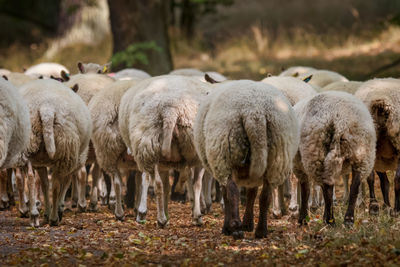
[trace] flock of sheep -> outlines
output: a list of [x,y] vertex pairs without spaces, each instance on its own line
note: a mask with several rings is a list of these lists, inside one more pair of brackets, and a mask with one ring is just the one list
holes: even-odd
[[[214,186],[221,186],[225,216],[222,232],[235,238],[243,238],[243,231],[254,231],[254,204],[260,185],[259,218],[255,233],[256,238],[267,237],[267,211],[272,202],[274,216],[279,216],[287,212],[283,196],[290,195],[289,210],[298,215],[298,222],[306,225],[309,206],[321,201],[321,190],[325,207],[323,220],[328,224],[335,224],[333,205],[335,194],[334,186],[342,176],[345,181],[345,198],[348,203],[344,223],[350,225],[354,223],[354,213],[362,182],[367,180],[370,191],[370,213],[375,214],[380,211],[374,192],[374,170],[380,177],[385,207],[390,207],[387,171],[397,170],[400,156],[400,79],[388,78],[361,82],[349,81],[343,76],[335,72],[307,67],[291,67],[277,76],[269,76],[261,81],[241,80],[228,80],[221,74],[190,69],[178,69],[166,75],[152,77],[141,70],[127,69],[107,75],[109,65],[78,63],[79,74],[70,75],[66,68],[56,63],[41,63],[20,74],[1,69],[0,88],[0,166],[3,170],[0,181],[0,208],[8,207],[12,190],[12,178],[14,172],[19,195],[19,210],[22,216],[30,216],[32,226],[39,226],[40,187],[44,197],[44,220],[51,225],[58,225],[62,218],[65,196],[71,184],[73,197],[79,210],[97,210],[98,200],[105,198],[104,173],[111,177],[108,202],[113,206],[116,219],[124,219],[123,198],[124,185],[122,177],[130,170],[136,170],[135,209],[138,221],[145,219],[148,187],[153,183],[157,205],[157,221],[160,228],[168,223],[169,177],[172,170],[181,172],[179,184],[185,184],[193,201],[192,212],[193,224],[202,225],[202,215],[210,209]],[[390,214],[396,216],[400,211],[400,168],[395,175],[395,205]],[[87,165],[94,165],[92,172],[93,179],[89,207],[86,201]],[[239,187],[246,188],[246,206],[243,218],[239,216]],[[348,189],[350,173],[352,178]]]

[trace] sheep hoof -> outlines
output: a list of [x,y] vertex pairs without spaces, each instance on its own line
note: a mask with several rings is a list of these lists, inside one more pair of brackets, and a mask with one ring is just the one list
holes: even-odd
[[157,223],[158,227],[163,228],[165,228],[168,222],[167,220],[163,221],[161,221],[157,220]]
[[120,221],[124,221],[125,217],[124,214],[120,215],[115,214],[116,220]]
[[29,211],[26,207],[26,209],[22,209],[21,211],[21,209],[19,210],[20,214],[20,218],[28,218],[29,216],[28,217]]
[[88,210],[92,212],[97,212],[98,210],[97,203],[93,203],[91,202],[90,201]]
[[289,206],[289,211],[292,212],[298,212],[298,205],[292,205],[294,206]]
[[390,212],[390,216],[394,218],[397,218],[398,217],[400,212],[399,211],[395,209],[391,209]]
[[105,196],[100,196],[100,203],[102,206],[106,206],[107,204],[107,197]]
[[318,210],[318,206],[314,205],[313,204],[310,208],[310,211],[315,212]]
[[194,218],[193,217],[192,224],[196,226],[201,226],[203,225],[203,221],[201,215],[200,217]]
[[136,221],[140,223],[143,221],[146,221],[146,218],[147,212],[138,212],[137,215]]
[[71,203],[71,207],[73,208],[77,208],[77,201],[76,200],[72,200]]
[[113,211],[114,209],[115,211],[116,201],[114,200],[112,200],[111,197],[108,204],[108,208]]
[[348,216],[346,216],[344,220],[344,225],[347,227],[352,227],[354,223],[354,217]]
[[50,220],[49,225],[52,226],[58,226],[59,222],[59,221],[58,217],[56,220]]
[[274,219],[278,219],[282,218],[282,214],[281,211],[274,211],[272,212]]
[[371,201],[369,207],[369,214],[373,216],[375,216],[379,215],[379,205],[377,201],[375,200],[376,201]]
[[31,223],[30,223],[32,227],[35,227],[36,228],[40,226],[39,219],[39,214],[35,214],[37,215],[31,215],[30,217]]
[[254,223],[252,222],[248,223],[243,223],[241,229],[244,231],[248,232],[252,232],[254,229]]
[[267,237],[267,229],[261,229],[257,228],[255,232],[255,237],[256,239],[265,238]]
[[87,207],[85,206],[81,206],[79,203],[78,205],[78,212],[81,213],[86,212]]
[[59,221],[61,221],[63,217],[63,211],[60,211],[59,209],[58,214]]
[[243,239],[244,237],[244,232],[239,230],[240,231],[234,231],[232,234],[233,238],[236,240]]
[[41,201],[37,200],[36,203],[35,203],[38,210],[41,210],[42,205]]
[[0,210],[4,210],[9,209],[10,205],[8,201],[1,201],[0,206]]

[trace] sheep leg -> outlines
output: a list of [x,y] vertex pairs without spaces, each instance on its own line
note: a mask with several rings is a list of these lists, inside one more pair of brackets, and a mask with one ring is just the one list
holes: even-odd
[[272,206],[273,204],[272,212],[275,219],[278,219],[282,217],[281,209],[279,199],[279,193],[278,188],[276,188],[272,190]]
[[86,197],[86,180],[87,174],[86,169],[87,168],[83,167],[77,171],[73,176],[76,177],[73,179],[77,179],[78,183],[78,211],[81,212],[85,212],[87,208]]
[[78,191],[79,185],[78,176],[74,175],[72,179],[71,192],[71,208],[76,208],[79,200],[79,189]]
[[165,210],[163,194],[164,194],[163,183],[162,179],[158,170],[158,165],[155,165],[154,172],[154,173],[149,175],[154,179],[154,185],[156,198],[157,208],[157,221],[158,225],[162,228],[165,227],[168,221],[167,216],[166,218]]
[[7,193],[9,200],[10,205],[15,205],[14,192],[14,188],[16,188],[16,184],[15,186],[13,186],[13,182],[15,185],[15,174],[13,169],[12,168],[8,168],[10,169],[7,169]]
[[61,188],[60,181],[60,177],[54,173],[53,172],[52,181],[52,203],[51,210],[50,214],[49,221],[50,226],[56,226],[59,224],[58,207],[59,199],[61,194],[60,190]]
[[[141,175],[140,179],[139,179],[141,183],[139,192],[140,192],[140,199],[139,205],[137,211],[137,216],[136,221],[138,222],[142,222],[146,220],[147,208],[147,202],[148,190],[150,183],[150,178],[148,174],[144,172]],[[139,171],[138,174],[140,174]]]
[[135,201],[138,189],[137,187],[136,178],[136,171],[130,170],[126,170],[126,190],[124,198],[125,200],[125,204],[127,209],[132,208],[135,212],[138,210],[135,210]]
[[242,228],[241,221],[239,215],[239,196],[240,198],[239,190],[237,186],[232,179],[228,179],[227,184],[223,189],[223,195],[225,206],[225,217],[224,224],[222,232],[227,235],[232,235],[234,239],[240,239],[244,237],[243,231],[240,229]]
[[38,171],[33,172],[35,173],[35,184],[36,200],[36,205],[39,211],[41,208],[40,191],[41,189],[40,178],[37,172]]
[[289,211],[294,215],[296,215],[298,212],[298,180],[294,174],[292,174],[290,178],[291,188],[289,208]]
[[315,212],[318,209],[319,205],[320,190],[319,185],[316,185],[315,182],[312,186],[311,193],[311,200],[310,198],[311,203],[310,207],[311,211]]
[[198,226],[202,225],[203,223],[202,219],[201,206],[201,199],[202,185],[204,173],[204,168],[199,167],[195,167],[193,173],[193,182],[194,200],[192,210],[192,224]]
[[[60,196],[58,202],[58,211],[59,221],[61,222],[65,208],[65,199],[67,191],[70,186],[72,181],[71,176],[67,176],[63,178],[61,183],[60,184]],[[84,174],[86,174],[86,170],[85,169]]]
[[[102,170],[102,174],[100,177],[99,188],[100,202],[102,206],[106,206],[108,203],[108,196],[110,192],[109,187],[111,187],[111,180],[109,176],[103,171]],[[107,185],[107,180],[109,184],[109,186],[107,186]]]
[[325,222],[330,225],[335,225],[335,222],[333,208],[333,185],[329,185],[324,183],[322,186],[322,189],[325,203],[324,218]]
[[113,177],[109,180],[111,181],[110,186],[111,184],[110,188],[108,200],[108,205],[110,210],[114,211],[116,207],[116,196],[114,176],[110,176]]
[[212,202],[212,193],[213,179],[211,175],[207,172],[205,172],[203,179],[204,180],[203,185],[204,190],[203,190],[205,202],[206,207],[205,214],[209,214],[211,212]]
[[252,232],[254,229],[254,205],[257,194],[258,188],[256,187],[252,187],[254,188],[248,188],[247,192],[246,203],[246,207],[242,222],[242,229],[243,231]]
[[138,210],[140,203],[142,192],[142,179],[143,173],[137,171],[135,174],[134,180],[135,186],[134,205],[133,210],[135,215],[137,216]]
[[391,216],[396,217],[397,217],[400,211],[400,165],[399,163],[395,174],[394,181],[395,200],[395,205],[394,210],[391,211]]
[[115,205],[115,209],[114,214],[117,220],[123,221],[124,217],[124,211],[122,205],[122,185],[123,187],[121,176],[118,170],[117,172],[115,172],[113,177],[115,192],[116,200]]
[[28,185],[29,195],[28,194],[29,200],[29,206],[31,226],[34,227],[38,227],[39,225],[39,212],[36,205],[36,193],[35,178],[34,171],[33,171],[31,163],[28,161],[27,167],[21,172],[22,180],[26,177]]
[[283,195],[285,198],[290,199],[291,190],[291,186],[290,179],[289,177],[288,179],[286,179],[283,185]]
[[92,187],[89,205],[89,210],[92,211],[97,211],[98,209],[98,205],[97,207],[98,202],[98,198],[99,184],[100,179],[102,174],[99,166],[96,161],[96,163],[94,165],[92,172]]
[[365,189],[365,184],[364,182],[360,182],[359,190],[360,194],[359,192],[356,203],[356,207],[360,207],[364,205],[365,192],[366,188]]
[[168,207],[168,203],[170,198],[170,188],[169,175],[168,171],[166,172],[160,172],[161,180],[162,178],[163,188],[163,200],[164,210],[167,220],[169,219]]
[[344,224],[349,226],[353,225],[354,221],[354,212],[355,206],[359,192],[360,185],[361,183],[360,172],[354,171],[353,169],[352,176],[352,180],[350,190],[349,202],[346,214],[345,215]]
[[307,177],[304,179],[299,179],[301,200],[299,214],[298,223],[301,225],[305,225],[307,224],[308,210],[308,202],[310,195],[310,185]]
[[221,188],[219,182],[215,180],[215,202],[220,203],[221,203],[223,198],[222,199],[222,195]]
[[[26,218],[28,217],[29,209],[27,205],[27,201],[25,191],[25,180],[29,178],[25,176],[24,176],[20,168],[15,169],[16,184],[18,189],[18,196],[19,200],[18,207],[20,213],[20,217],[22,218]],[[1,172],[2,177],[3,176],[3,172]]]
[[[4,175],[4,173],[2,170],[0,173],[0,195],[1,193],[0,200],[0,208],[1,210],[9,208],[10,202],[9,204],[9,199],[7,189],[7,175]],[[21,203],[21,198],[20,201]]]
[[343,178],[344,190],[343,202],[346,203],[348,203],[349,199],[349,180],[350,176],[348,173],[347,175],[343,175],[342,178]]
[[261,194],[259,200],[259,219],[255,232],[255,238],[265,238],[267,235],[267,213],[270,202],[271,194],[271,188],[269,184],[266,180],[264,180],[262,189]]
[[386,209],[391,207],[389,197],[389,188],[390,186],[388,178],[386,172],[377,172],[378,176],[380,180],[381,189],[384,201],[384,205],[383,208]]
[[376,199],[374,187],[375,175],[374,177],[374,172],[373,170],[370,176],[369,175],[367,179],[370,195],[369,214],[372,215],[378,215],[379,213],[379,205]]
[[186,199],[185,192],[185,179],[182,179],[184,178],[180,176],[180,172],[173,170],[173,176],[174,178],[172,186],[171,195],[171,200],[184,203]]
[[194,189],[192,185],[193,185],[193,172],[192,168],[186,168],[183,173],[181,171],[181,175],[184,175],[184,177],[188,177],[186,179],[187,192],[188,200],[191,202],[195,201],[194,200]]
[[39,175],[41,183],[42,193],[43,191],[44,202],[44,206],[45,208],[44,213],[45,223],[48,223],[50,214],[50,209],[49,190],[49,182],[47,168],[45,167],[36,168]]
[[[279,186],[278,189],[278,202],[281,210],[280,210],[282,215],[287,215],[287,209],[286,204],[284,199],[285,195],[285,187],[287,187],[285,181],[285,183]],[[286,180],[288,180],[287,178]]]

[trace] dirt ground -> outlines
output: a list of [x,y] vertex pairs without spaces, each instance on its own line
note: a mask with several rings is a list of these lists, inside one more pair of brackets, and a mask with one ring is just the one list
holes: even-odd
[[189,202],[185,204],[170,202],[169,208],[170,220],[166,229],[158,229],[156,222],[156,209],[154,200],[150,198],[147,220],[143,225],[136,222],[130,209],[126,213],[125,222],[115,221],[113,214],[105,207],[101,207],[98,213],[86,213],[66,212],[60,226],[56,227],[43,226],[36,229],[29,227],[29,219],[21,219],[15,207],[10,210],[0,212],[0,265],[75,266],[107,265],[111,266],[130,265],[197,266],[201,265],[214,266],[224,265],[247,266],[272,265],[287,266],[292,265],[325,266],[368,265],[366,264],[391,266],[400,264],[400,219],[393,219],[383,211],[379,217],[370,217],[365,209],[358,209],[354,228],[347,228],[342,225],[345,208],[340,204],[335,207],[337,227],[326,226],[322,221],[322,209],[310,214],[309,226],[298,227],[295,219],[288,215],[280,219],[274,219],[269,215],[269,235],[266,239],[258,240],[254,239],[254,233],[246,233],[244,240],[237,240],[220,234],[224,216],[219,205],[214,203],[211,214],[204,216],[204,226],[198,227],[191,225],[191,210]]

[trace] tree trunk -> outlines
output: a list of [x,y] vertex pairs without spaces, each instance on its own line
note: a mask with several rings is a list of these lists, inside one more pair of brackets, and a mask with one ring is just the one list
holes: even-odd
[[[113,54],[123,51],[132,44],[154,41],[161,51],[151,50],[144,50],[148,59],[149,64],[134,63],[134,67],[145,70],[153,75],[165,74],[172,69],[172,63],[169,45],[168,30],[167,25],[168,21],[167,19],[169,5],[169,1],[163,0],[108,0],[110,15],[111,28],[113,36]],[[126,67],[124,63],[117,66],[113,66],[113,71],[118,70]]]

